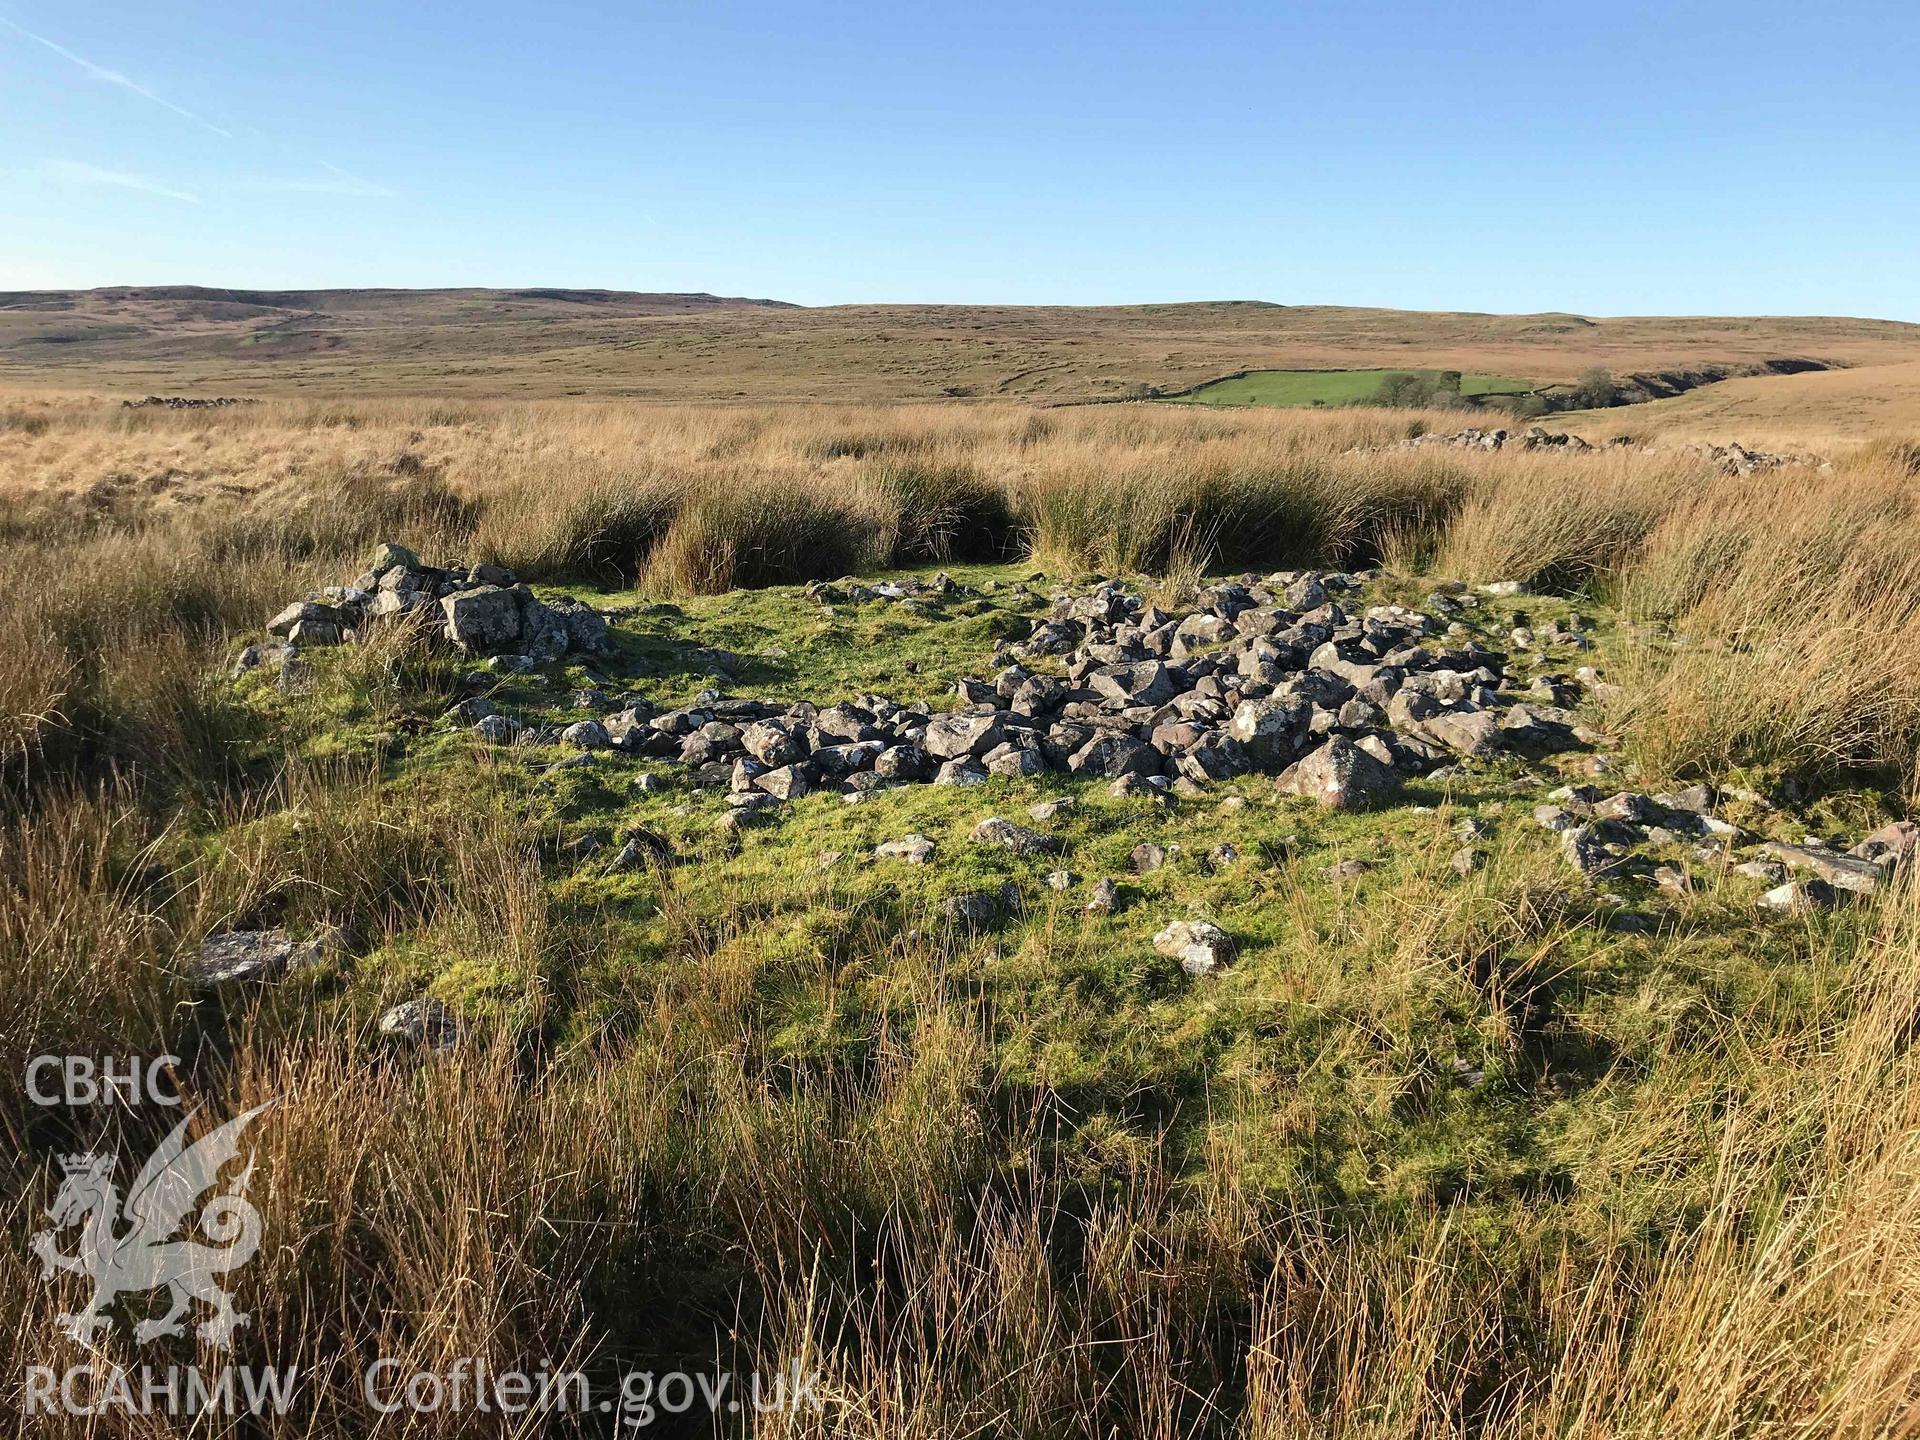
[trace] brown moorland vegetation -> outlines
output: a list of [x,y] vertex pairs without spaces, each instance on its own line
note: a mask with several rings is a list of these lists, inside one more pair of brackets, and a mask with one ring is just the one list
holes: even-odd
[[[1050,913],[1006,941],[941,942],[881,892],[850,888],[814,862],[849,814],[827,795],[766,839],[601,885],[573,868],[559,842],[581,818],[496,757],[433,731],[464,667],[395,639],[333,655],[312,694],[282,697],[230,681],[224,662],[289,597],[354,574],[371,544],[389,539],[725,626],[800,614],[797,581],[942,563],[1172,583],[1210,570],[1379,565],[1390,583],[1510,579],[1609,618],[1601,660],[1622,689],[1601,714],[1642,784],[1737,776],[1852,824],[1906,810],[1920,793],[1920,470],[1912,445],[1801,440],[1831,463],[1730,478],[1679,445],[1578,455],[1395,448],[1412,425],[1457,426],[1458,415],[906,406],[708,407],[334,399],[182,413],[25,395],[0,406],[0,679],[0,1062],[16,1074],[33,1053],[180,1053],[188,1092],[231,1114],[276,1096],[290,1121],[263,1129],[256,1192],[270,1238],[236,1296],[253,1317],[237,1358],[298,1363],[313,1387],[301,1434],[532,1433],[525,1419],[380,1416],[358,1389],[365,1360],[609,1363],[818,1370],[824,1412],[738,1419],[751,1434],[1490,1437],[1904,1436],[1920,1430],[1920,889],[1762,927],[1731,886],[1688,897],[1655,935],[1609,934],[1569,891],[1555,853],[1516,831],[1465,881],[1409,813],[1369,821],[1412,856],[1355,899],[1283,864],[1266,903],[1274,930],[1242,990],[1175,989],[1111,964],[1115,937]],[[28,1263],[55,1155],[115,1138],[87,1112],[33,1109],[10,1088],[0,1106],[0,1299],[12,1315],[7,1372],[86,1357],[52,1322],[75,1298]],[[212,930],[259,922],[345,928],[350,956],[286,986],[209,999],[184,979],[184,957]],[[441,1060],[396,1059],[371,1031],[380,1005],[427,982],[464,1012],[464,1040]],[[186,1433],[186,1423],[75,1417],[44,1433]],[[1492,1080],[1465,1099],[1438,1084],[1457,1044]],[[912,797],[919,823],[978,816],[953,794]],[[1320,824],[1256,796],[1277,840]],[[1213,812],[1166,823],[1201,848]],[[1535,1070],[1545,1010],[1561,1050]],[[911,642],[881,623],[866,649]]]
[[1755,366],[1778,360],[1875,367],[1920,360],[1920,325],[1841,317],[1588,317],[1561,313],[1507,315],[1236,302],[1096,307],[961,305],[785,306],[766,301],[565,290],[369,290],[260,292],[180,287],[122,287],[108,290],[0,293],[0,384],[98,393],[552,398],[590,396],[686,401],[1108,400],[1184,389],[1224,375],[1257,368],[1439,368],[1513,376],[1541,384],[1569,383],[1594,366],[1622,375]]

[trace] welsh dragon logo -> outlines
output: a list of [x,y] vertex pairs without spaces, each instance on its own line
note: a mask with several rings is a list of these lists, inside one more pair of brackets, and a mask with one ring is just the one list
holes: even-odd
[[[86,1342],[113,1323],[104,1310],[120,1293],[168,1289],[172,1305],[165,1315],[135,1324],[136,1341],[182,1335],[191,1300],[198,1300],[216,1312],[195,1328],[200,1338],[219,1348],[230,1347],[233,1328],[248,1323],[248,1315],[236,1311],[219,1278],[251,1259],[260,1244],[260,1219],[245,1193],[254,1169],[251,1159],[224,1191],[205,1200],[198,1229],[211,1243],[176,1236],[183,1222],[218,1181],[221,1170],[240,1156],[239,1142],[248,1125],[274,1102],[246,1112],[190,1145],[185,1137],[197,1110],[188,1114],[147,1160],[123,1202],[113,1179],[113,1157],[95,1152],[61,1157],[65,1178],[48,1213],[52,1226],[32,1236],[31,1250],[41,1261],[45,1280],[64,1270],[90,1278],[95,1289],[85,1309],[58,1317],[67,1336]],[[56,1248],[56,1234],[72,1226],[81,1227],[77,1252],[65,1255]]]

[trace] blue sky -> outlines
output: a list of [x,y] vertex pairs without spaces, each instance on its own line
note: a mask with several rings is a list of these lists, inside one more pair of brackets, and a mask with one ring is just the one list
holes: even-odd
[[1854,314],[1920,320],[1920,12],[1913,5],[1372,3],[1058,4],[468,3],[0,1],[0,287],[183,282],[240,287],[539,284],[746,294],[815,303],[898,301],[1113,303],[1223,298],[1505,311]]

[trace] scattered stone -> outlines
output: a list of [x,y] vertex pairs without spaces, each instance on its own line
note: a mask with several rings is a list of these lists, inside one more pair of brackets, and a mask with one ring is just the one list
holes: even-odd
[[254,399],[222,396],[214,397],[195,397],[150,395],[137,399],[125,399],[121,402],[124,409],[161,408],[177,410],[220,408],[258,403]]
[[1168,863],[1169,855],[1165,848],[1153,842],[1142,842],[1134,847],[1130,855],[1132,867],[1136,874],[1147,874],[1162,868]]
[[[1455,432],[1426,432],[1398,442],[1399,448],[1408,449],[1439,447],[1494,451],[1510,448],[1526,451],[1546,451],[1564,454],[1584,454],[1592,452],[1595,447],[1577,435],[1565,432],[1550,432],[1540,425],[1531,425],[1517,436],[1511,435],[1506,429],[1471,427]],[[1479,587],[1482,593],[1496,595],[1528,594],[1522,582],[1507,581]]]
[[1671,865],[1656,866],[1653,876],[1656,887],[1663,892],[1678,897],[1692,893],[1694,887],[1691,878],[1685,870]]
[[1872,860],[1813,846],[1800,846],[1775,842],[1762,847],[1764,853],[1794,869],[1810,871],[1831,886],[1860,894],[1872,894],[1886,883],[1886,871]]
[[1003,742],[1005,736],[997,713],[944,715],[929,723],[921,744],[928,754],[942,760],[955,760],[979,757]]
[[1351,858],[1337,862],[1327,869],[1327,878],[1337,885],[1353,880],[1371,872],[1374,868],[1373,863],[1357,858]]
[[227,931],[208,936],[199,946],[188,968],[194,983],[209,988],[232,982],[269,982],[319,963],[339,942],[338,933],[331,931],[303,941],[294,941],[284,929],[254,931]]
[[626,836],[620,849],[610,863],[609,870],[627,870],[670,863],[672,859],[672,847],[663,836],[645,826],[635,826]]
[[809,793],[811,786],[807,773],[801,766],[790,764],[766,771],[753,779],[753,784],[762,791],[779,801],[791,801]]
[[1426,718],[1421,728],[1435,740],[1464,757],[1479,758],[1492,754],[1500,746],[1501,728],[1498,718],[1488,710],[1463,712],[1444,711]]
[[1920,847],[1920,825],[1912,821],[1903,820],[1890,823],[1873,832],[1850,850],[1848,854],[1880,864],[1883,869],[1896,869],[1908,863]]
[[605,616],[572,597],[559,596],[546,603],[538,599],[505,568],[486,564],[445,568],[425,565],[411,549],[388,542],[375,548],[367,570],[352,585],[334,586],[284,608],[268,622],[269,633],[304,644],[335,645],[363,638],[378,626],[404,621],[421,625],[438,610],[441,636],[461,651],[492,656],[502,662],[489,668],[518,674],[570,654],[595,655],[613,648]]
[[902,860],[908,863],[923,865],[930,862],[936,850],[935,842],[925,836],[916,833],[894,841],[885,842],[875,847],[874,854],[877,858]]
[[525,729],[520,723],[502,715],[490,714],[483,717],[471,726],[472,732],[477,738],[491,744],[511,744],[519,738]]
[[1354,809],[1369,806],[1397,790],[1398,778],[1392,770],[1343,736],[1336,736],[1281,775],[1277,787],[1284,792],[1312,798],[1323,807]]
[[[1447,775],[1450,754],[1476,758],[1510,746],[1534,755],[1576,743],[1557,690],[1523,705],[1506,705],[1506,656],[1428,613],[1388,604],[1349,614],[1342,601],[1363,579],[1331,572],[1287,572],[1208,586],[1185,612],[1154,608],[1113,581],[1060,597],[1023,640],[1000,643],[993,679],[961,678],[956,711],[930,713],[872,694],[828,706],[728,698],[716,687],[681,709],[658,714],[590,691],[585,702],[613,748],[644,758],[680,761],[699,784],[792,797],[829,787],[854,802],[891,783],[975,784],[1061,771],[1113,781],[1113,794],[1164,802],[1250,771],[1280,775],[1278,790],[1346,809],[1375,804],[1395,793],[1403,774]],[[563,596],[542,603],[495,566],[449,571],[409,568],[385,551],[360,582],[378,594],[414,596],[446,613],[455,642],[530,666],[610,643],[604,617]],[[910,581],[871,586],[848,580],[810,588],[816,598],[940,597],[957,591]],[[710,647],[688,647],[681,661],[724,677],[750,662]],[[326,625],[343,605],[327,593],[276,619],[283,629],[306,621]],[[1477,600],[1457,586],[1435,594],[1454,614]],[[1536,625],[1542,644],[1572,631]],[[594,733],[567,731],[566,744]]]
[[1798,913],[1806,911],[1831,908],[1836,898],[1832,887],[1818,878],[1805,881],[1789,881],[1769,890],[1761,896],[1758,904],[1762,910],[1774,913]]
[[1611,839],[1609,833],[1601,824],[1589,823],[1573,826],[1562,833],[1562,855],[1572,867],[1589,878],[1607,875],[1617,869],[1625,854],[1619,843]]
[[584,720],[566,727],[561,733],[562,742],[586,751],[597,750],[609,748],[612,742],[604,726],[597,720]]
[[780,802],[774,795],[762,791],[751,790],[731,793],[725,798],[728,812],[723,818],[723,824],[736,826],[774,811]]
[[1830,462],[1812,455],[1755,451],[1736,441],[1723,445],[1695,443],[1681,447],[1685,452],[1701,457],[1728,476],[1748,476],[1764,470],[1800,465],[1822,470],[1831,469]]
[[1118,893],[1116,883],[1110,878],[1102,878],[1093,885],[1089,899],[1085,908],[1087,913],[1098,915],[1110,914],[1116,908]]
[[940,766],[932,781],[934,785],[969,787],[985,784],[989,778],[987,772],[981,767],[963,759],[948,760]]
[[237,679],[256,670],[267,669],[278,669],[297,656],[297,648],[290,644],[271,645],[249,645],[243,648],[234,661],[230,669],[230,678]]
[[1293,762],[1306,731],[1307,713],[1304,707],[1271,700],[1247,700],[1235,710],[1227,730],[1228,737],[1237,743],[1255,768],[1266,770],[1283,767]]
[[1053,837],[998,817],[987,817],[974,827],[969,837],[974,843],[997,846],[1019,854],[1028,854],[1050,852],[1058,848],[1058,841]]
[[379,1018],[378,1029],[382,1035],[414,1047],[439,1052],[451,1051],[458,1043],[460,1028],[457,1019],[438,1001],[429,996],[394,1005]]
[[512,591],[494,586],[480,586],[446,596],[440,603],[445,618],[447,638],[458,647],[469,652],[489,653],[503,650],[521,637],[521,609],[518,597]]
[[1006,915],[1017,912],[1020,907],[1018,889],[1010,883],[997,891],[966,892],[950,897],[942,903],[941,917],[950,928],[963,934],[972,934],[991,929]]
[[1154,936],[1154,947],[1161,955],[1178,960],[1188,975],[1196,977],[1210,975],[1233,958],[1232,940],[1218,926],[1206,921],[1174,921]]

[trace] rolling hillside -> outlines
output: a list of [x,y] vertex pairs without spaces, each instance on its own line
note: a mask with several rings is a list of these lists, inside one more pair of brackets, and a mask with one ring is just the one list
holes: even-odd
[[1920,362],[1920,325],[1846,318],[1583,317],[1569,314],[1499,315],[1237,302],[1100,307],[870,305],[805,308],[771,300],[569,289],[230,291],[188,287],[120,287],[104,290],[0,293],[0,385],[125,395],[151,392],[252,395],[383,393],[524,397],[580,395],[668,400],[914,400],[1004,398],[1051,402],[1114,399],[1187,388],[1219,376],[1250,369],[1442,367],[1562,382],[1597,364],[1620,374],[1756,366],[1783,360],[1841,367]]

